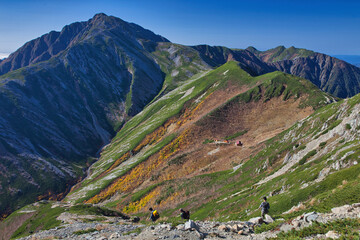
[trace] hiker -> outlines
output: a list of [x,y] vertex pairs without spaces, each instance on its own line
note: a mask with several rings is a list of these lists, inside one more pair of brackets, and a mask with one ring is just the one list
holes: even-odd
[[157,210],[153,210],[153,208],[149,208],[149,212],[150,210],[151,212],[150,218],[154,223],[160,216]]
[[180,217],[183,219],[189,220],[190,218],[190,212],[188,211],[182,210],[184,209],[179,209],[180,213],[181,211]]
[[270,204],[267,202],[267,198],[265,197],[263,197],[263,201],[260,205],[259,208],[261,208],[261,215],[264,220],[265,218],[265,214],[268,214],[270,208]]

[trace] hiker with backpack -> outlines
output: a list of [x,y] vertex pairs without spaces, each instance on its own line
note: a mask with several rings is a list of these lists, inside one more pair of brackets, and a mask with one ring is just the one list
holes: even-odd
[[259,209],[261,208],[261,215],[263,219],[265,219],[265,215],[268,214],[270,208],[270,204],[267,202],[267,198],[265,197],[263,197],[263,202],[260,204]]
[[183,219],[189,220],[190,218],[190,212],[188,211],[182,210],[184,209],[179,209],[180,213],[181,211],[180,217]]
[[153,208],[149,208],[149,212],[150,210],[151,212],[150,218],[154,223],[160,216],[157,210],[153,210]]

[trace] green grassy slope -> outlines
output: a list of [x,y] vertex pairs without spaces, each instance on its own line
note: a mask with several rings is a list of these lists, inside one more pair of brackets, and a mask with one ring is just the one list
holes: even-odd
[[[299,122],[292,127],[267,142],[265,148],[242,164],[235,172],[231,170],[204,175],[189,179],[182,182],[174,182],[168,186],[175,191],[181,191],[185,188],[190,197],[193,191],[205,192],[205,194],[188,199],[179,205],[188,207],[191,211],[194,219],[211,219],[230,220],[241,219],[245,220],[260,214],[257,209],[263,196],[268,196],[271,207],[270,214],[275,217],[279,216],[287,218],[293,217],[307,211],[313,211],[325,212],[336,206],[358,202],[360,198],[360,167],[359,163],[360,157],[360,127],[359,122],[360,94],[348,100],[343,100],[320,109],[309,117]],[[212,195],[207,195],[205,190],[212,189]],[[301,206],[293,211],[286,212],[295,206]],[[174,212],[168,211],[169,217]],[[201,201],[206,204],[196,204]]]
[[[236,77],[243,76],[243,81],[250,79],[249,75],[238,67],[235,62],[231,62],[210,72],[206,72],[196,75],[181,86],[160,98],[148,106],[141,112],[126,123],[109,145],[103,149],[100,159],[90,169],[91,173],[81,184],[81,188],[67,196],[67,200],[83,201],[98,192],[118,177],[122,175],[135,165],[144,160],[151,155],[159,151],[161,147],[170,142],[175,136],[169,136],[152,148],[143,153],[141,158],[137,159],[132,159],[134,162],[126,162],[113,170],[107,177],[94,181],[94,179],[109,168],[117,159],[137,146],[146,135],[151,133],[165,122],[169,118],[179,113],[185,103],[189,100],[201,95],[201,99],[203,99],[221,85],[211,88],[215,83],[220,84],[225,81]],[[231,74],[227,75],[223,75],[224,72],[229,70]]]
[[259,88],[264,89],[264,101],[283,95],[285,100],[291,97],[296,98],[309,95],[312,97],[307,98],[303,98],[303,107],[310,106],[316,108],[321,105],[326,104],[327,99],[326,95],[322,93],[312,84],[306,80],[279,72],[271,73],[254,78],[237,66],[236,62],[230,62],[210,72],[203,73],[187,81],[185,84],[165,95],[151,104],[128,122],[125,125],[108,146],[104,148],[101,154],[101,158],[90,169],[90,175],[82,182],[78,186],[78,188],[67,196],[66,200],[74,202],[80,202],[88,199],[94,196],[119,177],[123,175],[135,166],[144,161],[149,157],[159,151],[164,146],[171,142],[176,136],[172,134],[165,137],[157,143],[145,148],[137,155],[125,161],[110,171],[106,172],[115,162],[137,146],[146,136],[151,133],[164,124],[166,120],[178,114],[183,107],[185,103],[192,99],[198,98],[197,104],[208,95],[215,90],[223,87],[226,82],[231,81],[241,86],[246,86],[251,90],[231,100],[238,99],[246,102],[257,98],[256,94],[260,94]]

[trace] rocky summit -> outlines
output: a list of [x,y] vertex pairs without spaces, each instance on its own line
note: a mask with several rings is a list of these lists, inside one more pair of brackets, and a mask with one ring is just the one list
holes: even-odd
[[[359,68],[338,59],[305,49],[278,47],[265,51],[260,51],[252,47],[240,49],[204,45],[188,46],[172,43],[165,38],[139,26],[105,14],[98,14],[88,21],[70,24],[58,32],[51,32],[27,43],[0,63],[0,211],[5,219],[0,224],[0,238],[46,239],[51,238],[76,239],[200,239],[242,239],[338,237],[353,238],[359,237],[358,204],[359,197],[360,79]],[[259,206],[264,196],[268,198],[271,208],[265,219],[260,218]],[[148,215],[150,206],[161,213],[157,224],[149,224]],[[192,222],[179,220],[179,208],[190,210]]]

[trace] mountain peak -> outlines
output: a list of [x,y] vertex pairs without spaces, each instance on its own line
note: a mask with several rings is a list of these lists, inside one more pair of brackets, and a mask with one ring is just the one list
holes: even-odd
[[108,17],[109,16],[104,13],[98,13],[96,14],[95,14],[93,18],[95,19],[96,18]]
[[104,13],[98,13],[94,15],[93,18],[90,19],[90,22],[103,22],[108,20],[112,18],[115,18],[110,16],[109,16]]

